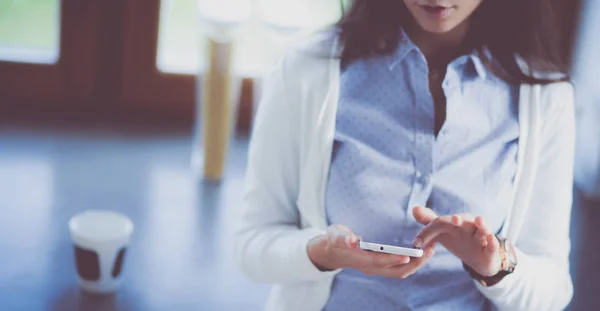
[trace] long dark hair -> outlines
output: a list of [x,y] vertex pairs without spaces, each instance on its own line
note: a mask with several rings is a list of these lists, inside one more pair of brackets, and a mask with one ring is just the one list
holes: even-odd
[[[473,14],[468,39],[473,48],[477,50],[488,70],[510,83],[545,84],[560,81],[569,81],[568,67],[561,54],[560,30],[554,6],[547,0],[483,0],[479,8]],[[401,29],[412,17],[402,0],[354,0],[348,11],[337,25],[340,39],[344,47],[341,53],[341,61],[343,69],[355,61],[373,56],[393,53],[401,39]],[[560,74],[557,79],[541,78],[523,72],[518,63],[516,56],[523,60],[532,72]],[[483,52],[487,47],[489,58]]]

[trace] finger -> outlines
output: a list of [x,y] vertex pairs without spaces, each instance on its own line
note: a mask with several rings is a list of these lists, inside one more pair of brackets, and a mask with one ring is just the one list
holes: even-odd
[[435,247],[437,246],[438,242],[437,240],[432,240],[432,241],[428,243],[425,247],[423,247],[424,252],[422,257],[420,257],[416,260],[413,260],[417,262],[416,265],[420,268],[424,262],[425,262],[434,255],[435,251]]
[[464,221],[462,222],[474,222],[476,218],[473,214],[467,213],[462,213],[460,214],[455,214],[458,216]]
[[435,240],[426,248],[425,249],[423,257],[418,258],[413,265],[408,265],[407,270],[408,268],[408,275],[411,275],[424,266],[428,261],[435,253],[435,246],[437,242]]
[[422,248],[426,251],[428,249],[435,249],[436,245],[437,247],[438,242],[437,240],[433,240],[430,242],[424,247]]
[[456,214],[451,216],[451,222],[456,228],[460,228],[463,232],[473,235],[476,233],[477,229],[473,222],[476,219],[470,214]]
[[461,226],[463,224],[463,220],[461,216],[456,214],[451,216],[451,223],[456,226]]
[[389,254],[375,253],[372,260],[372,265],[377,268],[387,268],[389,267],[408,264],[412,260],[407,256],[395,255]]
[[462,231],[472,235],[476,232],[477,228],[474,223],[476,219],[474,215],[468,213],[465,213],[461,214],[456,214],[451,216],[451,223],[456,227],[461,229]]
[[351,248],[355,249],[359,247],[360,237],[354,234],[351,234],[350,236],[346,238],[346,244],[347,244],[349,248]]
[[382,269],[394,266],[403,265],[407,264],[412,260],[407,256],[397,255],[367,251],[363,251],[358,259],[361,262],[357,265],[363,269],[368,269],[373,270]]
[[429,224],[432,220],[438,217],[438,216],[434,211],[429,208],[423,207],[416,207],[412,210],[414,218],[420,223],[424,225],[425,225]]
[[489,229],[489,226],[481,216],[477,216],[479,217],[476,217],[474,222],[475,222],[476,227],[484,232],[486,232],[486,235],[491,233]]
[[485,249],[488,254],[489,255],[493,255],[499,252],[500,245],[498,240],[495,235],[491,234],[488,234],[487,237],[487,245],[486,249]]
[[468,213],[463,213],[461,214],[457,214],[453,215],[451,221],[455,226],[459,227],[463,230],[462,231],[466,232],[470,234],[475,234],[477,228],[475,224],[476,217],[472,214]]
[[342,225],[334,225],[329,228],[328,233],[328,241],[332,247],[344,249],[345,248],[355,248],[358,246],[359,238],[348,228]]
[[442,234],[451,232],[456,226],[452,224],[450,216],[444,216],[436,218],[427,225],[418,233],[413,242],[415,247],[419,248],[429,243],[440,235]]
[[341,249],[350,248],[350,246],[346,239],[350,237],[346,233],[338,231],[331,231],[329,232],[328,233],[328,240],[329,246],[333,248],[337,248]]
[[480,217],[475,218],[475,224],[477,228],[477,229],[474,234],[474,238],[477,239],[480,243],[482,247],[487,247],[488,243],[488,241],[487,237],[491,234],[489,230],[482,217],[478,216]]
[[428,261],[435,253],[435,246],[438,241],[434,241],[425,248],[424,256],[419,258],[414,258],[410,263],[402,266],[398,266],[390,267],[381,271],[381,273],[385,276],[396,278],[400,278],[404,279],[412,275],[425,265]]
[[335,224],[331,226],[331,229],[333,229],[337,231],[341,231],[345,232],[349,234],[353,234],[353,231],[348,227],[344,225],[339,224]]
[[473,238],[477,241],[478,241],[481,246],[482,247],[484,248],[488,246],[488,234],[485,232],[479,229],[477,229],[477,231],[473,234]]

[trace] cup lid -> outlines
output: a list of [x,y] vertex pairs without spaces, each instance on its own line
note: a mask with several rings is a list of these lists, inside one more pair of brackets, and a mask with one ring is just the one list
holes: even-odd
[[132,233],[134,226],[131,220],[126,216],[117,212],[105,210],[88,210],[75,215],[69,220],[69,227],[71,234],[90,241],[103,242],[121,239],[127,237]]

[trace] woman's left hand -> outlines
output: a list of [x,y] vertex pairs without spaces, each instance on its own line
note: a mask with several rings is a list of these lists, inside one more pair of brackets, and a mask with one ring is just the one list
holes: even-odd
[[501,269],[501,261],[500,244],[494,234],[490,232],[489,228],[485,223],[482,217],[476,217],[470,214],[459,214],[444,216],[439,216],[429,208],[419,207],[413,208],[413,214],[416,220],[425,226],[415,238],[414,243],[416,247],[420,247],[429,243],[433,240],[438,240],[442,245],[466,264],[480,274],[487,277],[496,275]]

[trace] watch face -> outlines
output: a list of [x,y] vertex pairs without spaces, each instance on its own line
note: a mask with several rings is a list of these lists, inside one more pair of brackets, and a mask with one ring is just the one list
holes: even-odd
[[509,264],[514,270],[514,266],[516,266],[518,262],[518,260],[516,252],[513,246],[509,241],[505,241],[505,251],[507,258],[508,262],[509,260]]

